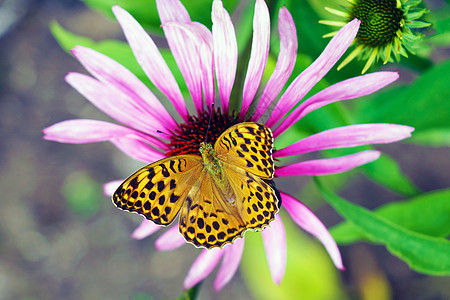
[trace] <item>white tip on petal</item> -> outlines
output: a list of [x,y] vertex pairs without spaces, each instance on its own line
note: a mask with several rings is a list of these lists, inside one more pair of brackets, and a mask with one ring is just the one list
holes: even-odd
[[103,189],[104,195],[109,196],[111,197],[123,181],[124,180],[116,180],[108,182],[104,184],[103,185]]
[[282,197],[283,203],[282,205],[284,206],[295,223],[303,229],[318,238],[324,246],[331,258],[337,268],[341,270],[345,269],[343,265],[341,255],[338,248],[336,243],[322,222],[318,219],[316,215],[311,211],[303,204],[299,201],[293,197],[285,193],[280,191]]
[[186,290],[194,286],[208,276],[218,263],[224,252],[224,249],[215,248],[210,250],[202,250],[201,254],[197,258],[192,265],[183,283],[184,287]]
[[143,220],[139,226],[135,229],[131,235],[132,238],[135,239],[140,240],[149,236],[159,230],[161,227],[150,221],[146,219],[143,219]]
[[227,283],[231,280],[239,266],[243,251],[244,247],[244,238],[239,238],[232,244],[225,246],[224,251],[224,257],[222,261],[221,265],[214,282],[214,289],[217,291],[221,290]]
[[272,279],[276,284],[280,284],[285,272],[287,255],[285,230],[280,216],[277,214],[276,218],[270,225],[270,227],[265,228],[262,232],[263,241],[270,272]]
[[187,243],[183,237],[179,232],[178,227],[175,223],[174,225],[158,238],[155,242],[155,246],[158,251],[169,251],[174,250]]

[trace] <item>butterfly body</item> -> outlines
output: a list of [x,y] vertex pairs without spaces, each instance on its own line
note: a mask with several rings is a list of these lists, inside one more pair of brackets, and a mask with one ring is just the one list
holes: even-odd
[[199,148],[199,152],[201,153],[204,165],[206,168],[219,184],[223,184],[224,180],[223,175],[223,170],[220,161],[216,155],[215,154],[213,148],[211,144],[202,142]]
[[242,236],[247,229],[260,230],[273,221],[278,210],[278,200],[275,190],[264,181],[273,179],[274,169],[272,156],[273,140],[270,129],[258,123],[244,122],[233,126],[224,131],[214,144],[202,143],[199,148],[199,155],[186,154],[169,157],[147,165],[130,176],[122,183],[113,195],[113,201],[119,208],[141,214],[158,225],[170,225],[179,213],[179,230],[187,241],[199,247],[209,248],[222,247]]

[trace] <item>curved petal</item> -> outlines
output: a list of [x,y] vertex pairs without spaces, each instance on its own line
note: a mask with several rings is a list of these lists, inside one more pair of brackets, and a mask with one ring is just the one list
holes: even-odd
[[214,57],[214,62],[218,88],[224,113],[227,114],[229,109],[229,101],[232,88],[234,83],[236,72],[238,53],[235,31],[228,12],[224,9],[222,1],[214,0],[212,11],[212,26]]
[[150,90],[130,71],[109,57],[89,48],[81,46],[77,46],[70,51],[92,75],[105,84],[111,85],[135,101],[138,106],[148,114],[157,119],[165,125],[164,130],[172,130],[178,127],[176,122]]
[[357,34],[360,23],[360,21],[355,19],[339,30],[339,31],[332,39],[318,58],[294,80],[279,100],[265,126],[271,127],[277,123],[295,104],[299,102],[314,85],[328,72],[345,52]]
[[274,72],[272,74],[264,90],[259,103],[256,108],[255,112],[252,116],[252,121],[257,121],[264,113],[281,90],[286,83],[292,72],[296,62],[298,44],[297,39],[297,34],[294,21],[288,10],[284,7],[279,10],[278,26],[280,41],[280,50]]
[[385,144],[401,140],[410,137],[414,128],[408,126],[391,124],[361,124],[357,125],[352,125],[335,128],[312,135],[275,152],[273,156],[278,157],[297,155],[310,152],[328,149],[353,147],[371,144]]
[[290,114],[281,123],[279,127],[274,130],[274,136],[277,137],[287,129],[302,118],[307,114],[321,107],[337,101],[347,100],[367,95],[375,92],[398,79],[399,76],[397,72],[387,72],[383,71],[355,77],[335,84],[319,92],[303,102]]
[[276,169],[276,176],[306,176],[325,175],[341,173],[373,161],[379,158],[381,152],[373,150],[368,150],[357,153],[339,157],[305,161],[285,166],[280,167]]
[[144,218],[139,226],[132,232],[131,237],[131,238],[139,240],[143,239],[158,231],[158,230],[162,228],[163,227],[155,224],[155,223]]
[[171,22],[186,23],[190,24],[191,22],[190,18],[185,8],[179,0],[157,0],[156,3],[158,12],[165,35],[170,49],[185,80],[186,84],[196,108],[197,108],[197,112],[201,112],[203,108],[202,103],[202,68],[199,67],[201,63],[197,51],[196,43],[182,29],[165,25]]
[[125,179],[120,179],[122,180],[116,180],[108,182],[104,184],[103,185],[103,191],[104,195],[111,197],[120,185],[124,180]]
[[270,31],[270,15],[267,6],[263,0],[257,0],[255,4],[255,9],[253,23],[253,34],[251,52],[246,77],[244,83],[242,104],[240,114],[241,118],[244,118],[257,91],[266,65],[269,51]]
[[184,238],[179,232],[177,224],[174,224],[164,233],[155,241],[155,246],[158,251],[169,251],[174,250],[180,247],[185,244],[186,244],[186,242]]
[[244,247],[244,237],[239,239],[235,240],[233,244],[227,245],[224,249],[224,256],[220,267],[214,282],[214,289],[217,291],[221,290],[231,279],[233,277],[239,266],[243,251]]
[[[202,74],[202,87],[207,108],[212,106],[210,105],[214,102],[215,92],[213,50],[212,34],[207,27],[202,24],[195,22],[188,23],[170,22],[163,25],[167,28],[171,27],[173,28],[177,28],[183,31],[196,47],[196,54],[200,63],[198,67],[201,68]],[[202,109],[200,101],[198,109]]]
[[264,246],[271,276],[274,283],[280,284],[285,272],[287,256],[286,241],[285,229],[280,216],[277,214],[276,218],[270,225],[270,227],[266,228],[261,232],[262,234]]
[[318,219],[316,215],[311,211],[303,204],[299,201],[293,197],[281,191],[280,192],[282,197],[283,205],[295,223],[299,226],[304,230],[317,237],[324,246],[331,258],[337,268],[341,270],[345,269],[343,265],[341,255],[338,248],[336,243],[322,222]]
[[150,115],[135,101],[121,92],[113,86],[109,86],[87,75],[76,73],[69,73],[65,78],[66,81],[86,98],[94,105],[108,115],[113,118],[124,124],[149,134],[149,135],[166,126],[163,123]]
[[74,144],[89,143],[107,141],[112,138],[124,136],[132,134],[138,136],[143,134],[133,129],[111,123],[102,121],[85,119],[76,119],[74,120],[68,120],[60,122],[43,129],[44,139],[64,143],[72,143]]
[[159,160],[165,157],[164,154],[154,149],[140,139],[136,138],[132,136],[128,136],[126,137],[114,138],[110,140],[116,147],[127,155],[133,158],[144,162],[149,163]]
[[192,265],[183,283],[184,288],[188,289],[194,286],[208,276],[218,263],[224,252],[224,249],[214,248],[210,250],[204,249],[197,258]]
[[137,60],[147,76],[160,91],[167,96],[183,119],[186,120],[188,115],[189,115],[181,92],[177,83],[173,75],[155,44],[150,37],[141,26],[130,14],[120,7],[116,5],[112,9],[117,19],[120,24],[128,42]]

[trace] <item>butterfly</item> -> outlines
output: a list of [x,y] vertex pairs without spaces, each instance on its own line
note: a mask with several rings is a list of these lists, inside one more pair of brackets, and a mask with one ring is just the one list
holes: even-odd
[[130,176],[118,187],[113,196],[113,203],[120,209],[138,213],[157,224],[166,226],[171,224],[179,213],[179,230],[186,240],[196,246],[209,249],[223,246],[242,236],[247,229],[260,230],[273,221],[278,210],[278,198],[275,190],[264,180],[271,180],[274,175],[274,165],[272,156],[273,144],[273,135],[269,128],[261,124],[250,122],[243,122],[226,129],[218,138],[213,146],[209,143],[201,143],[199,147],[199,155],[188,154],[168,157],[145,166]]

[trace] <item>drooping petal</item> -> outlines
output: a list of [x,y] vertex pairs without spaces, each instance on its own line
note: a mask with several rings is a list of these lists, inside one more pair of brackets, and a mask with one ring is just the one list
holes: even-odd
[[237,270],[240,263],[244,247],[244,237],[239,239],[235,240],[233,244],[228,245],[223,249],[224,253],[222,262],[214,282],[214,289],[217,291],[221,290],[232,278]]
[[270,272],[271,273],[272,281],[276,283],[276,284],[280,284],[283,277],[285,273],[287,254],[285,229],[280,216],[277,214],[276,218],[270,225],[270,227],[264,229],[261,233],[262,233],[263,241]]
[[274,153],[274,157],[292,156],[315,151],[328,149],[352,147],[371,144],[381,144],[395,142],[410,137],[414,128],[408,126],[391,124],[360,124],[356,125],[352,125],[335,128],[312,135],[297,142],[289,146],[279,150]]
[[368,150],[357,153],[339,157],[304,161],[285,166],[280,167],[276,169],[276,176],[311,176],[335,174],[347,171],[378,159],[381,153],[378,151],[372,150]]
[[120,185],[124,180],[122,179],[120,180],[116,180],[108,182],[104,184],[103,185],[103,191],[104,195],[109,196],[111,197]]
[[241,105],[240,117],[244,118],[260,84],[261,79],[266,65],[269,51],[270,31],[270,15],[267,6],[263,0],[256,0],[253,24],[253,34],[251,52],[246,77],[244,82],[242,106]]
[[140,103],[129,97],[121,92],[113,86],[109,86],[89,76],[78,73],[69,73],[64,79],[94,105],[108,115],[122,123],[136,129],[147,133],[151,135],[165,126],[162,122],[148,114],[140,105]]
[[214,248],[210,250],[204,249],[196,259],[192,265],[183,283],[184,288],[188,289],[194,286],[208,276],[218,263],[224,253],[224,249]]
[[345,52],[357,34],[360,22],[359,20],[355,19],[340,29],[339,31],[332,39],[318,58],[292,82],[280,99],[274,109],[269,119],[266,124],[266,126],[271,127],[277,123],[290,109],[303,98],[306,94],[333,66]]
[[165,124],[165,130],[171,130],[175,129],[177,125],[175,121],[160,102],[148,88],[130,71],[112,59],[94,50],[81,46],[77,46],[70,51],[92,75],[105,84],[113,86],[132,99],[139,105],[141,109],[161,122]]
[[198,113],[203,110],[202,99],[202,68],[200,67],[200,60],[197,51],[196,43],[182,29],[173,26],[167,27],[164,25],[171,22],[186,23],[190,24],[191,22],[190,18],[185,8],[179,0],[157,0],[156,3],[158,12],[165,35],[170,49],[185,80],[186,84]]
[[115,5],[112,10],[121,26],[129,44],[137,60],[147,76],[160,91],[167,96],[183,119],[187,120],[188,112],[184,100],[178,85],[174,77],[154,42],[137,21],[127,12],[120,7]]
[[298,45],[297,40],[297,34],[294,21],[288,10],[284,7],[279,10],[278,26],[280,41],[280,50],[274,72],[272,74],[264,90],[259,103],[256,108],[255,113],[252,115],[251,120],[256,122],[261,117],[284,86],[290,76],[295,65],[297,54],[297,49]]
[[218,0],[214,0],[212,11],[212,26],[214,57],[214,64],[216,73],[217,83],[223,109],[226,114],[228,113],[230,96],[235,78],[237,65],[238,51],[235,31],[228,12],[224,9],[222,1]]
[[337,101],[352,99],[370,94],[388,85],[399,78],[398,72],[387,72],[383,71],[355,77],[335,84],[319,92],[303,102],[290,114],[286,118],[274,132],[275,138],[307,114],[321,107]]
[[336,243],[322,222],[318,219],[316,215],[311,211],[303,204],[299,201],[293,197],[281,191],[280,192],[281,196],[283,200],[283,205],[295,223],[301,227],[304,230],[317,237],[324,246],[331,258],[337,268],[341,270],[345,269],[343,265],[341,255],[338,248]]
[[163,227],[155,224],[155,223],[144,218],[139,226],[132,232],[131,237],[131,238],[139,240],[143,239],[151,235],[156,232]]
[[116,147],[127,155],[133,158],[144,162],[149,163],[159,160],[165,157],[164,154],[158,151],[151,147],[140,139],[133,136],[129,136],[125,137],[114,138],[110,140]]
[[155,241],[155,246],[158,251],[169,251],[174,250],[187,243],[183,237],[179,232],[177,224],[174,224]]
[[74,120],[68,120],[60,122],[43,129],[44,139],[64,143],[72,143],[74,144],[89,143],[107,141],[113,138],[132,134],[138,136],[143,134],[135,130],[122,126],[107,122],[95,120],[83,119],[76,119]]

